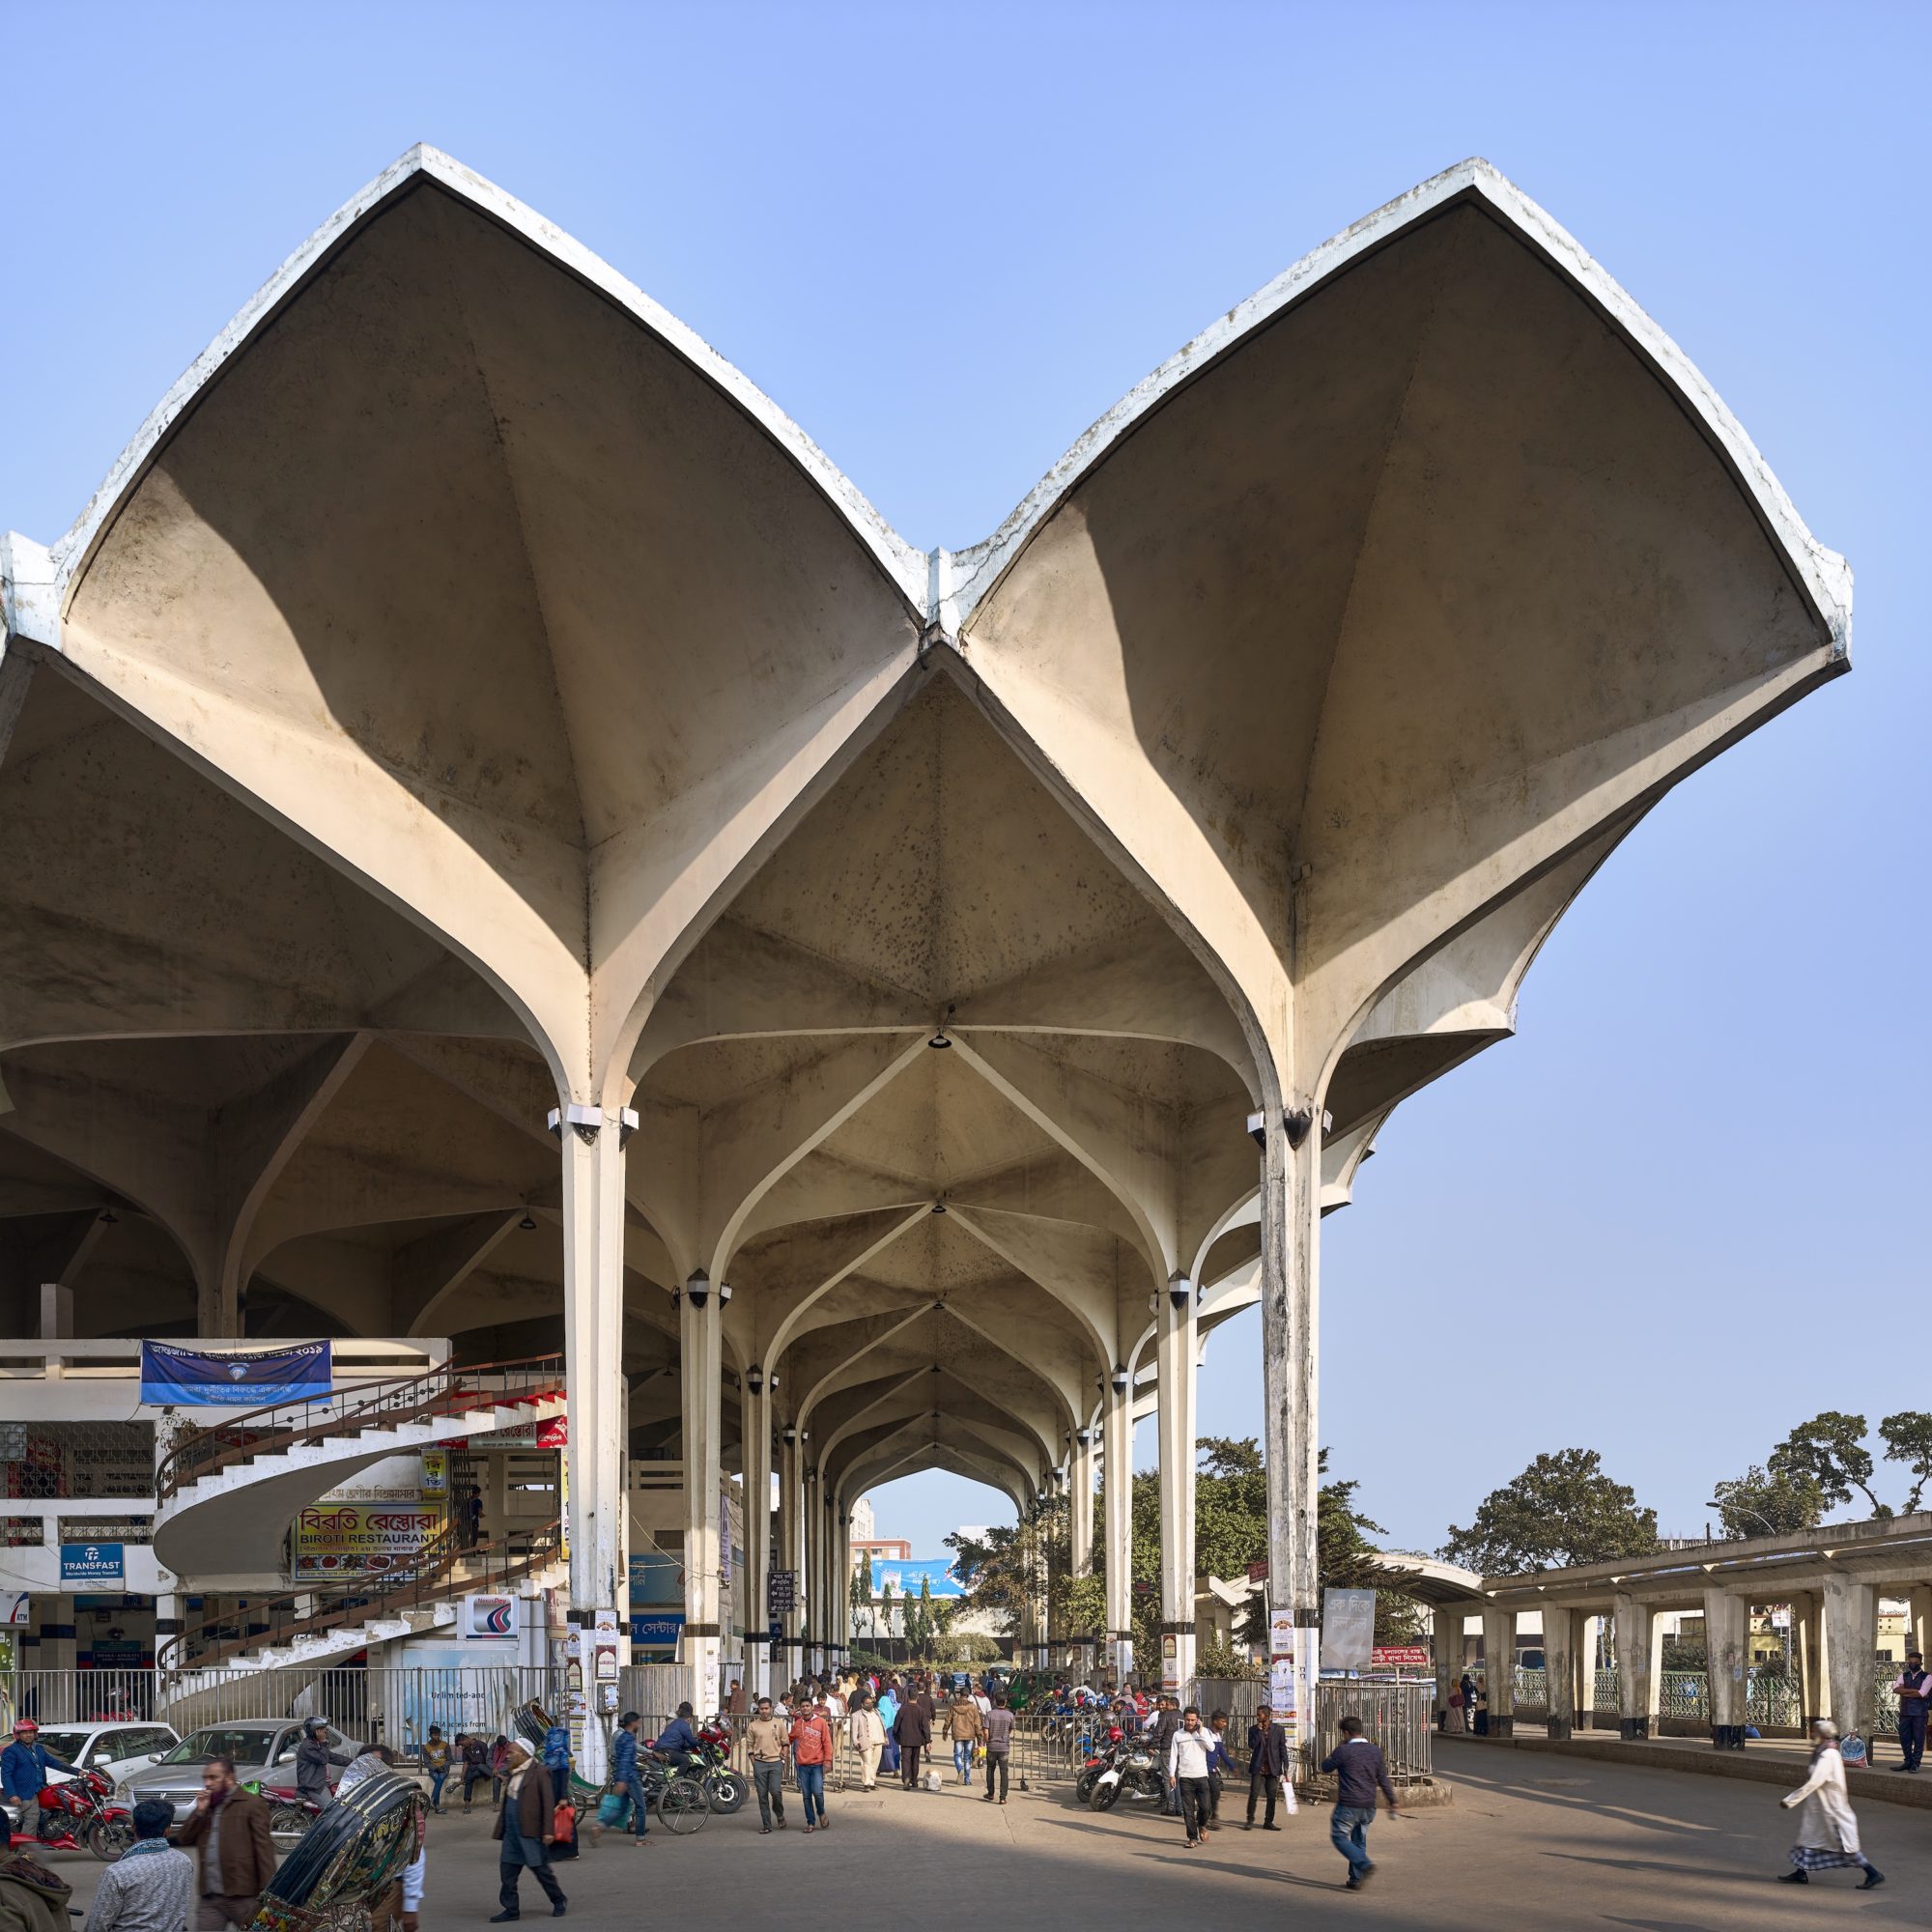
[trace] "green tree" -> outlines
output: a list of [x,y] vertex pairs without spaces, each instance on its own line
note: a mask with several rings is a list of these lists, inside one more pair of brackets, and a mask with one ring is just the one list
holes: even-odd
[[894,1634],[894,1611],[895,1594],[891,1584],[889,1580],[883,1582],[879,1598],[879,1609],[874,1635],[882,1634],[889,1637]]
[[1906,1514],[1916,1513],[1928,1481],[1932,1479],[1932,1414],[1920,1411],[1902,1411],[1883,1419],[1879,1426],[1880,1436],[1885,1445],[1886,1460],[1903,1463],[1915,1479],[1905,1505]]
[[1440,1554],[1489,1574],[1509,1574],[1653,1553],[1657,1547],[1656,1512],[1637,1508],[1634,1491],[1603,1474],[1599,1452],[1568,1449],[1537,1457],[1520,1476],[1483,1500],[1469,1528],[1451,1527]]
[[1712,1497],[1719,1511],[1726,1537],[1737,1539],[1800,1531],[1816,1525],[1824,1514],[1825,1500],[1814,1479],[1800,1471],[1787,1469],[1775,1475],[1753,1463],[1741,1478],[1716,1484]]
[[859,1632],[861,1611],[866,1612],[869,1622],[871,1609],[869,1557],[861,1556],[851,1569],[848,1589],[848,1606],[851,1613],[851,1629],[855,1637]]
[[1888,1517],[1893,1513],[1877,1499],[1870,1487],[1874,1467],[1873,1459],[1862,1443],[1867,1425],[1863,1415],[1827,1410],[1801,1425],[1773,1450],[1766,1465],[1772,1475],[1787,1474],[1814,1482],[1827,1508],[1849,1503],[1854,1488],[1865,1494],[1875,1517]]

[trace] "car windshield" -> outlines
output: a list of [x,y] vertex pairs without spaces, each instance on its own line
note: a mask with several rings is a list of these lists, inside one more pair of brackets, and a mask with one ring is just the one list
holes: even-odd
[[193,1733],[166,1753],[161,1762],[170,1765],[206,1761],[215,1756],[226,1756],[239,1764],[264,1762],[273,1734],[261,1728],[211,1727]]
[[72,1729],[69,1730],[42,1730],[38,1735],[38,1742],[51,1754],[71,1762],[76,1762],[91,1733],[85,1730]]

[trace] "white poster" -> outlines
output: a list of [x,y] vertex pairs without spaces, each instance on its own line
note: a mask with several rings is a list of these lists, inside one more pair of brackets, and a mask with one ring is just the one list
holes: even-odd
[[1327,1667],[1334,1670],[1364,1671],[1372,1667],[1376,1597],[1374,1589],[1327,1588],[1323,1595],[1322,1631],[1322,1652]]

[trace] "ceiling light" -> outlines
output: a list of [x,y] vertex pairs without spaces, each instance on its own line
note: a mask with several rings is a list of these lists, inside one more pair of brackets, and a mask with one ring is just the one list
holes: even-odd
[[794,1426],[787,1424],[782,1431],[782,1441],[786,1447],[795,1446],[797,1439],[797,1432]]
[[746,1373],[746,1386],[754,1397],[763,1391],[764,1383],[762,1374],[758,1363],[753,1363]]
[[949,1211],[945,1203],[935,1202],[931,1208],[931,1213],[935,1215],[944,1215]]
[[1116,1363],[1112,1378],[1112,1387],[1117,1394],[1124,1393],[1129,1385],[1128,1373],[1123,1363]]
[[1183,1274],[1177,1272],[1171,1277],[1168,1285],[1171,1303],[1177,1311],[1185,1310],[1192,1296],[1192,1285]]
[[538,1224],[526,1208],[517,1226],[523,1231],[527,1232],[535,1231]]
[[721,1308],[729,1304],[733,1292],[728,1282],[724,1282],[719,1285],[718,1293]]
[[114,1225],[118,1223],[119,1217],[111,1207],[103,1209],[99,1216],[99,1220],[102,1225]]
[[702,1310],[706,1305],[710,1285],[707,1272],[700,1266],[688,1278],[686,1289],[695,1309]]
[[929,1048],[942,1050],[950,1048],[952,1043],[942,1027],[930,1037],[927,1042]]

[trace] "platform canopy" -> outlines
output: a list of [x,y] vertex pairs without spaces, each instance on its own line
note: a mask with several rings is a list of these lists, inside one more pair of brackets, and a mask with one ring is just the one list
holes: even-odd
[[170,392],[65,537],[8,540],[0,749],[0,1330],[34,1329],[52,1283],[80,1333],[438,1334],[474,1360],[570,1346],[575,1506],[606,1526],[573,1543],[580,1601],[603,1598],[623,1451],[763,1456],[790,1427],[827,1498],[935,1465],[1034,1497],[1125,1404],[1158,1391],[1171,1466],[1192,1441],[1192,1374],[1204,1327],[1263,1301],[1277,1573],[1312,1598],[1316,1231],[1402,1099],[1512,1030],[1522,973],[1575,894],[1671,784],[1847,665],[1849,574],[1810,536],[1742,430],[1681,354],[1568,235],[1484,162],[1463,162],[1346,230],[1209,327],[1092,427],[991,539],[959,552],[915,552],[768,398],[611,269],[444,155],[414,149],[314,234]]

